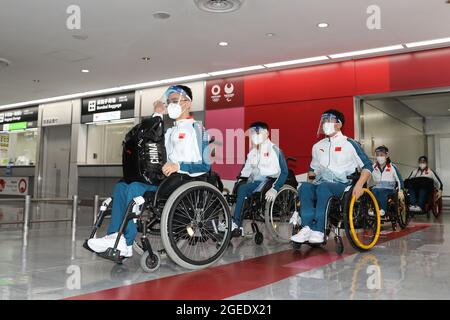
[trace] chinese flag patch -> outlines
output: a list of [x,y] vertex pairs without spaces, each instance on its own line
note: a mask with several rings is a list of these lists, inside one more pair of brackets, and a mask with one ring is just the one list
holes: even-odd
[[185,133],[179,133],[179,139],[184,139],[185,137]]
[[335,151],[338,152],[342,151],[342,148],[340,147],[335,147]]

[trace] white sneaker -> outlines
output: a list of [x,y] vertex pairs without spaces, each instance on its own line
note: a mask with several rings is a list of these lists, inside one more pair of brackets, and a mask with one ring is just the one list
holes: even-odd
[[124,257],[129,258],[131,258],[133,255],[133,246],[131,245],[132,246],[127,246],[127,251],[125,255],[124,256]]
[[309,241],[310,236],[312,231],[309,227],[310,226],[305,226],[307,227],[303,227],[298,233],[294,235],[290,238],[293,242],[302,243]]
[[[118,233],[114,233],[101,238],[89,239],[87,245],[95,252],[100,253],[105,252],[108,248],[112,248],[114,246]],[[124,236],[122,235],[119,241],[117,248],[121,253],[122,256],[122,252],[124,256],[128,254],[128,249]]]
[[315,243],[313,244],[323,243],[324,241],[324,234],[323,232],[315,231],[311,231],[311,233],[309,239],[309,243]]
[[421,210],[421,208],[419,206],[415,205],[411,205],[410,207],[409,205],[409,210],[415,212],[420,212]]
[[385,214],[385,211],[382,209],[380,209],[380,215],[382,218]]
[[244,231],[243,227],[239,227],[235,222],[232,222],[232,237],[238,237],[238,235],[236,231],[234,230],[239,229],[239,236],[244,237]]

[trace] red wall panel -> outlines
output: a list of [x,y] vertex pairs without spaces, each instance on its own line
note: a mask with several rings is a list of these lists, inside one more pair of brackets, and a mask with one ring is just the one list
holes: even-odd
[[375,93],[390,92],[390,68],[389,59],[386,57],[378,57],[375,58],[359,60],[355,62],[355,68],[356,90],[355,94],[366,94]]
[[[320,115],[327,108],[336,108],[344,112],[346,119],[345,134],[350,137],[354,136],[353,96],[357,95],[450,86],[450,48],[439,49],[372,58],[321,65],[244,76],[244,108],[240,108],[236,114],[229,113],[233,108],[223,111],[207,111],[207,127],[216,126],[225,130],[228,125],[232,128],[247,128],[250,123],[257,120],[267,121],[271,127],[280,129],[280,146],[285,152],[286,156],[296,156],[298,160],[295,170],[297,174],[306,172],[309,165],[312,145],[317,140],[316,133]],[[224,175],[224,179],[234,179],[241,166],[218,165],[214,168]],[[223,122],[228,116],[232,121]]]
[[450,48],[436,50],[422,51],[401,55],[394,55],[389,57],[390,71],[390,91],[395,91],[421,89],[435,87],[441,87],[450,86]]
[[401,54],[358,60],[355,61],[356,94],[364,94],[423,89],[435,87],[443,87],[450,86],[450,48],[439,49]]
[[[206,126],[211,136],[220,133],[218,136],[215,136],[215,142],[219,144],[215,145],[216,151],[216,155],[212,160],[214,161],[212,167],[214,171],[218,172],[222,179],[234,180],[240,171],[245,161],[245,154],[241,155],[240,164],[237,157],[237,147],[238,145],[236,140],[233,141],[234,145],[232,152],[227,153],[227,145],[232,142],[226,139],[226,130],[240,129],[244,129],[244,108],[242,107],[237,108],[210,110],[206,111],[205,120]],[[218,165],[216,162],[222,163]]]
[[352,61],[314,66],[245,76],[245,106],[269,104],[296,101],[320,99],[355,95],[354,61]]
[[259,120],[268,123],[271,129],[279,129],[279,137],[280,147],[287,157],[290,156],[297,157],[297,163],[293,168],[296,174],[305,173],[309,167],[311,159],[311,149],[313,145],[319,139],[316,135],[320,120],[321,115],[326,109],[334,108],[339,110],[344,113],[346,120],[343,133],[350,137],[354,137],[354,118],[353,97],[347,97],[343,98],[328,99],[287,103],[258,106],[254,106],[245,108],[245,125],[246,129],[252,122]]

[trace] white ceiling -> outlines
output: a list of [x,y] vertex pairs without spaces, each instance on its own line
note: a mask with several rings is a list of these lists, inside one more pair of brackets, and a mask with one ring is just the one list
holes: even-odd
[[421,115],[427,118],[432,117],[450,116],[450,93],[442,93],[438,94],[431,94],[411,96],[407,97],[402,97],[396,99],[402,103]]
[[[192,0],[57,0],[0,0],[0,57],[13,61],[10,67],[0,67],[0,105],[5,104],[174,77],[252,65],[384,46],[401,43],[448,37],[450,28],[450,5],[441,0],[320,0],[247,0],[239,11],[226,14],[215,14],[199,11]],[[366,8],[375,3],[381,7],[382,30],[369,31],[366,26]],[[81,30],[74,31],[66,29],[67,7],[75,3],[81,7]],[[172,17],[167,20],[155,20],[151,14],[157,11],[168,11]],[[327,22],[331,26],[325,30],[315,27],[318,22]],[[72,35],[88,35],[88,40],[75,40]],[[218,41],[228,41],[230,45],[226,47],[217,46]],[[146,63],[140,59],[144,56],[149,56],[153,59]],[[79,71],[84,68],[91,69],[90,73],[84,74]],[[275,37],[265,37],[267,32],[275,33]],[[40,79],[39,83],[34,83],[32,79]]]

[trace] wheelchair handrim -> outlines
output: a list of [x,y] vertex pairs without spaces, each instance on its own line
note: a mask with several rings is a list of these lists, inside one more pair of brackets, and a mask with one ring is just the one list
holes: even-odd
[[[275,225],[274,227],[273,211],[275,203],[277,200],[278,196],[284,192],[291,192],[295,194],[295,195],[292,200],[294,201],[294,210],[296,210],[295,205],[297,190],[291,186],[284,186],[279,192],[276,199],[272,202],[268,204],[269,206],[266,210],[265,214],[266,218],[266,225],[269,230],[271,234],[276,240],[281,241],[286,243],[290,242],[290,239],[292,231],[288,233],[284,237],[276,231],[277,227]],[[289,221],[291,217],[292,212],[290,216],[288,213],[288,217],[286,223],[288,228],[289,227],[290,227]]]
[[375,197],[369,189],[365,188],[362,190],[369,195],[375,205],[376,217],[377,226],[375,236],[370,244],[363,244],[359,239],[356,232],[353,221],[353,210],[356,199],[355,195],[353,195],[350,203],[349,210],[349,221],[350,231],[352,238],[351,240],[361,249],[368,250],[372,248],[377,242],[379,237],[381,224],[381,219],[378,204]]
[[[171,224],[169,218],[173,217],[175,209],[171,208],[168,210],[164,207],[161,223],[162,232],[161,233],[165,249],[171,259],[178,264],[183,267],[191,269],[197,269],[206,267],[218,261],[224,253],[230,240],[231,232],[228,230],[224,239],[223,239],[221,248],[212,256],[205,260],[200,261],[191,259],[184,254],[178,247],[176,242],[174,242],[173,236],[169,236],[169,233],[173,231],[169,228]],[[209,191],[214,193],[217,197],[225,210],[224,214],[226,215],[227,225],[231,227],[231,217],[228,205],[224,198],[219,198],[223,196],[218,189],[208,183],[200,182],[190,182],[178,188],[182,191],[180,192],[176,191],[170,196],[168,201],[172,199],[172,204],[179,203],[182,196],[194,190],[204,188],[209,188]],[[198,245],[196,242],[194,245]]]

